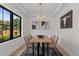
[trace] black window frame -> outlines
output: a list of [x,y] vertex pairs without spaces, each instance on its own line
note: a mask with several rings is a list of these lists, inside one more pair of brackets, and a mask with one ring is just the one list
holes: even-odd
[[[17,38],[21,36],[21,17],[14,13],[12,14],[15,15],[19,17],[20,17],[20,36],[14,37],[12,37],[14,38],[12,39]],[[12,23],[13,25],[13,20]],[[12,27],[13,27],[13,26],[12,25]]]
[[[1,8],[9,12],[10,14],[10,39],[2,41],[3,42],[0,42],[1,43],[11,40],[16,38],[21,37],[21,16],[18,15],[12,11],[5,7],[1,5],[0,4],[0,8]],[[16,37],[13,37],[13,15],[15,15],[19,17],[20,19],[20,25],[19,23],[20,27],[20,35]],[[3,31],[3,30],[2,29],[2,31]],[[2,35],[3,37],[3,34]]]

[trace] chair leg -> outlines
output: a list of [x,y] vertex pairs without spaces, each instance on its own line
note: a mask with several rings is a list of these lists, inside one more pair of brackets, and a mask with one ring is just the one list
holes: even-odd
[[44,43],[42,43],[42,54],[44,57],[44,49],[45,51]]
[[33,47],[33,57],[34,55],[34,43],[32,43]]
[[39,53],[40,43],[37,43],[37,54],[39,57]]
[[49,56],[49,47],[47,42],[47,56]]

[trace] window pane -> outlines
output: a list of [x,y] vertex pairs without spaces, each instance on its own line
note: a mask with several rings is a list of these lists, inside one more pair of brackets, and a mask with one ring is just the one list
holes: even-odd
[[3,16],[4,14],[3,21],[3,40],[11,39],[10,38],[10,12],[9,12],[5,10],[2,11],[4,11]]
[[10,25],[10,12],[9,12],[5,10],[4,11],[4,18],[3,16],[4,21],[3,19],[5,25]]
[[0,8],[0,42],[2,42],[2,8]]
[[0,24],[2,24],[2,8],[0,8]]
[[2,39],[2,25],[0,25],[0,42],[4,41]]
[[13,15],[13,37],[21,36],[20,35],[20,17],[19,17],[15,15]]

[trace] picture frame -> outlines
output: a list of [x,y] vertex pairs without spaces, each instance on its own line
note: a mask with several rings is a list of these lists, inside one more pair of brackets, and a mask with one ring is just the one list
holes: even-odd
[[64,15],[60,18],[60,26],[61,30],[63,28],[72,28],[72,17],[73,11],[71,9],[69,12]]
[[32,24],[32,29],[35,30],[39,29],[39,22],[35,21],[33,21]]
[[48,30],[49,28],[49,22],[47,21],[33,21],[32,24],[32,30]]
[[48,30],[49,28],[49,22],[47,21],[41,21],[40,25],[40,29],[43,30]]

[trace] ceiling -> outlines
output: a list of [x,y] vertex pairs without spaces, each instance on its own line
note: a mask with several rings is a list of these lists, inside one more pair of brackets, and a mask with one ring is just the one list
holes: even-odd
[[[35,17],[37,13],[38,15],[39,11],[39,4],[37,3],[11,3],[13,4],[9,3],[8,5],[11,5],[16,8],[20,11],[26,15],[26,14],[30,16],[34,16],[35,14]],[[61,9],[63,9],[63,6],[64,8],[66,4],[62,3],[42,3],[42,7],[41,5],[42,9],[42,15],[53,15],[58,14],[59,11],[60,13]]]
[[[55,11],[61,4],[57,3],[51,3],[53,4],[49,3],[47,4],[45,3],[43,4],[42,4],[41,8],[42,6],[42,13],[50,13]],[[26,8],[24,9],[31,13],[38,13],[39,11],[39,4],[35,3],[37,4],[33,3],[29,3],[31,4],[27,3],[27,4],[19,4],[24,7],[22,8]]]
[[[63,5],[60,3],[43,3],[41,7],[42,7],[42,15],[49,14],[53,13],[51,14],[53,15],[58,9],[59,8]],[[24,3],[22,4],[18,4],[20,8],[21,6],[23,10],[24,8],[24,12],[28,12],[31,16],[33,16],[39,13],[39,4],[37,3]],[[17,5],[17,4],[16,3],[16,5]]]

